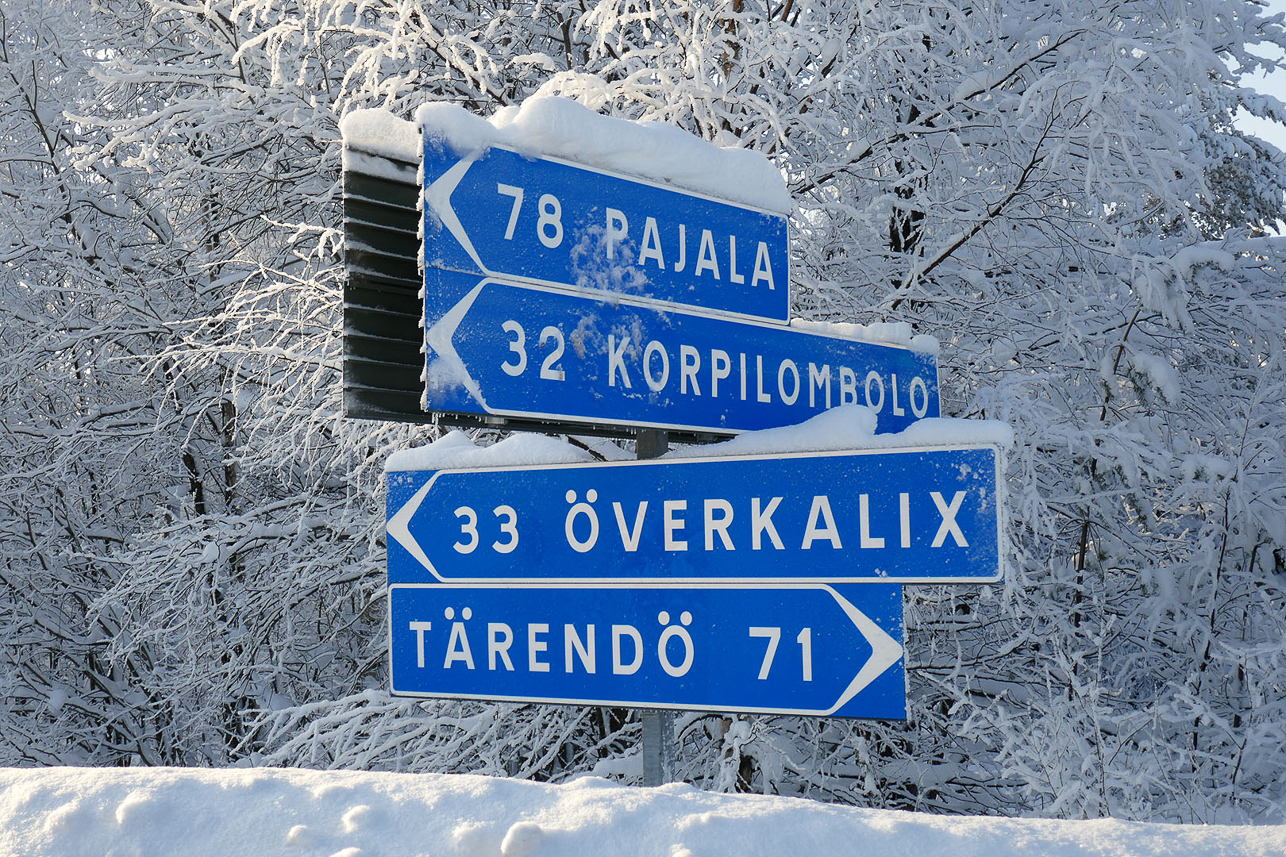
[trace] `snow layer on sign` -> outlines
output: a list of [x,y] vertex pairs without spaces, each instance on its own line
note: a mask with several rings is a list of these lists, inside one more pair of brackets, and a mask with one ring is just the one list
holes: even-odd
[[385,471],[444,470],[483,467],[516,467],[549,464],[575,463],[593,460],[593,456],[586,450],[549,436],[530,433],[516,433],[494,445],[483,447],[476,445],[464,432],[457,430],[426,446],[391,453],[385,463]]
[[[718,443],[678,448],[662,457],[676,459],[720,456],[767,455],[780,453],[993,444],[1008,448],[1013,443],[1013,430],[1001,421],[948,418],[930,418],[917,421],[900,433],[874,434],[878,415],[864,405],[846,405],[827,410],[798,425],[745,432],[729,440]],[[478,447],[464,432],[456,430],[427,446],[393,452],[385,462],[385,472],[463,469],[481,467],[515,467],[586,462],[596,459],[588,450],[550,436],[519,432],[490,447]]]
[[455,153],[463,157],[479,153],[493,145],[504,145],[530,157],[553,156],[609,171],[621,173],[766,210],[788,214],[794,205],[779,170],[761,154],[750,150],[716,146],[669,124],[631,121],[603,116],[573,100],[537,95],[518,105],[505,107],[486,120],[448,101],[422,105],[415,118],[426,134],[442,139]]
[[1275,857],[1286,853],[1286,826],[1188,826],[1100,820],[1075,821],[968,818],[846,807],[793,798],[706,793],[678,783],[647,790],[589,777],[558,785],[468,775],[359,773],[271,769],[125,769],[51,768],[0,770],[0,853],[33,857],[118,854],[141,855],[434,855],[440,857],[619,857],[641,855],[830,856],[859,854],[971,857]]
[[398,118],[386,110],[374,108],[350,111],[341,121],[340,127],[346,150],[353,148],[372,153],[414,162],[420,162],[420,136],[415,124]]
[[834,337],[904,346],[920,352],[934,354],[939,353],[940,345],[936,338],[927,334],[915,335],[910,323],[902,322],[863,324],[840,322],[820,322],[796,318],[789,321],[792,329]]
[[880,435],[873,438],[870,446],[951,446],[965,444],[994,444],[1008,448],[1014,444],[1013,429],[1002,421],[949,418],[926,418],[915,422],[899,433]]
[[539,96],[501,110],[487,120],[454,104],[441,101],[420,106],[415,122],[407,122],[380,108],[350,111],[340,123],[347,158],[354,158],[353,149],[413,162],[420,161],[420,128],[439,138],[461,157],[479,154],[494,145],[504,145],[530,157],[551,156],[613,172],[621,173],[765,210],[789,214],[794,205],[779,170],[762,155],[750,150],[720,147],[665,123],[631,121],[603,116],[569,99]]
[[720,443],[676,449],[664,458],[687,458],[740,455],[762,455],[795,452],[856,450],[886,448],[954,446],[973,444],[996,444],[1006,448],[1013,444],[1013,431],[1006,423],[993,420],[973,420],[950,418],[932,418],[919,420],[900,433],[874,434],[877,416],[870,408],[860,405],[846,405],[825,411],[798,425],[747,432]]

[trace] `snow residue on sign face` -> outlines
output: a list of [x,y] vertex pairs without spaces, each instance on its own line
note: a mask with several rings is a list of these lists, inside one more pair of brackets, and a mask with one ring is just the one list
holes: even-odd
[[388,458],[385,464],[386,471],[443,470],[482,467],[515,467],[583,462],[593,460],[593,456],[586,450],[549,436],[529,433],[517,433],[493,445],[485,447],[476,445],[464,432],[457,430],[426,446],[394,452]]
[[382,110],[354,110],[341,123],[345,147],[418,162],[420,158],[418,128],[443,141],[460,157],[476,155],[497,144],[531,157],[550,156],[774,212],[789,213],[794,205],[779,170],[761,154],[750,150],[720,147],[665,123],[631,121],[603,116],[577,102],[557,97],[537,96],[483,118],[447,101],[425,104],[417,110],[415,123],[403,121]]

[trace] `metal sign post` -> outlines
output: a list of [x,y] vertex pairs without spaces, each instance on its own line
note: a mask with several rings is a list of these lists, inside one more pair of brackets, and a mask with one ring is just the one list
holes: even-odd
[[[640,714],[642,737],[643,782],[645,786],[652,787],[673,781],[674,777],[675,739],[672,713],[666,710],[652,709],[641,709]],[[657,458],[668,452],[668,435],[661,431],[643,430],[636,437],[636,458],[643,460]]]

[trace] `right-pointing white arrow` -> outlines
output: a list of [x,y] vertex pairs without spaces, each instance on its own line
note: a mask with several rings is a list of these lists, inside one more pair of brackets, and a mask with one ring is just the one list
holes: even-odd
[[824,714],[832,714],[843,706],[902,658],[904,650],[902,645],[832,588],[824,587],[835,599],[872,647],[872,654],[832,708]]

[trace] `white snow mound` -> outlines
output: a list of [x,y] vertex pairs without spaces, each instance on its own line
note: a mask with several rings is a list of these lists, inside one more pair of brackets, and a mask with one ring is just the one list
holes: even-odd
[[404,121],[381,109],[354,110],[340,122],[346,149],[358,149],[410,161],[420,160],[419,130],[443,140],[451,150],[465,158],[500,144],[529,157],[556,157],[603,170],[619,173],[768,211],[789,213],[794,205],[779,169],[760,153],[751,150],[718,146],[669,124],[606,117],[574,101],[554,96],[535,96],[483,118],[449,102],[430,102],[417,109],[415,122]]

